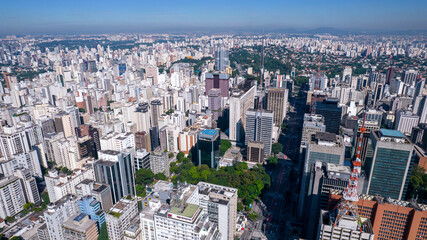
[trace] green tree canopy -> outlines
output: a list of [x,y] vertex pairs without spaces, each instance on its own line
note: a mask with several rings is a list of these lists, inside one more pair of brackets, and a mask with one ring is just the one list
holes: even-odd
[[277,154],[282,151],[283,147],[283,145],[279,143],[275,143],[273,144],[272,145],[272,152],[276,154]]

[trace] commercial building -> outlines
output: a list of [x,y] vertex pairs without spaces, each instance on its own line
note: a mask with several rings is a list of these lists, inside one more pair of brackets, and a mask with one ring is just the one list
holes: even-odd
[[411,132],[412,132],[412,128],[417,126],[419,122],[420,117],[412,113],[411,111],[399,110],[397,113],[395,125],[395,130],[396,130],[406,135],[410,136]]
[[212,168],[217,168],[218,166],[220,155],[220,133],[219,129],[206,129],[201,131],[198,135],[197,146],[197,155],[198,165],[205,164]]
[[338,104],[339,100],[337,99],[330,98],[328,99],[327,99],[322,102],[316,102],[315,111],[316,114],[319,114],[323,116],[325,121],[326,131],[327,132],[334,133],[338,134],[342,115],[342,108],[338,106]]
[[[369,219],[372,224],[372,228],[375,235],[375,239],[380,239],[389,240],[394,239],[413,240],[411,239],[419,240],[427,238],[427,205],[417,203],[413,200],[409,201],[403,201],[390,198],[385,198],[380,195],[372,195],[360,194],[358,203],[356,202],[358,214],[363,219]],[[330,203],[329,209],[332,209],[334,204],[341,199],[343,193],[339,190],[335,190],[330,193],[329,201]]]
[[82,214],[86,214],[92,220],[96,221],[99,228],[100,229],[102,224],[105,222],[105,214],[101,206],[101,202],[97,200],[94,196],[88,195],[85,196],[80,198],[79,201],[79,205],[80,211]]
[[128,153],[108,150],[98,152],[100,159],[94,163],[94,168],[96,179],[96,181],[102,183],[110,185],[112,194],[113,203],[117,202],[122,198],[129,195],[131,196],[135,196],[135,189],[134,170],[132,166],[132,156]]
[[308,190],[310,176],[310,172],[313,166],[316,162],[329,163],[340,165],[344,165],[345,149],[342,138],[332,133],[317,132],[314,140],[310,141],[308,145],[305,157],[303,169],[303,174],[300,194],[299,205],[298,207],[299,209],[298,213],[301,217],[305,215],[304,213],[307,209],[306,199],[308,195],[309,189]]
[[370,195],[380,194],[385,197],[389,197],[400,200],[405,197],[409,181],[409,177],[412,165],[412,154],[414,146],[403,134],[395,130],[380,129],[376,131],[371,132],[370,142],[368,144],[367,156],[364,166],[368,181],[367,186],[366,193]]
[[228,66],[229,68],[230,63],[229,58],[229,54],[227,50],[221,47],[215,53],[215,61],[214,70],[223,72],[224,71],[225,71]]
[[224,97],[228,97],[230,96],[229,91],[229,74],[223,73],[206,73],[205,76],[205,95],[207,95],[211,89],[215,88],[221,90],[221,96]]
[[139,150],[135,152],[134,161],[134,170],[135,172],[140,169],[143,168],[150,169],[150,152],[145,149],[139,149]]
[[[76,186],[76,190],[77,194],[79,197],[83,197],[92,196],[101,203],[101,207],[103,211],[107,211],[108,210],[112,207],[113,203],[112,196],[112,192],[110,186],[107,184],[100,183],[96,182],[93,180],[86,179]],[[86,214],[91,215],[93,215],[87,212],[85,212]]]
[[274,123],[275,125],[280,127],[282,124],[286,116],[287,111],[288,99],[288,89],[284,88],[271,88],[267,89],[267,110],[273,111],[274,113]]
[[63,223],[64,240],[74,240],[78,239],[85,240],[97,240],[99,235],[98,230],[97,222],[89,218],[89,216],[83,213],[70,217],[67,221]]
[[229,121],[229,139],[233,144],[242,145],[245,143],[243,137],[245,132],[246,122],[246,111],[251,108],[254,108],[256,88],[256,82],[245,81],[244,83],[240,84],[237,88],[233,89],[230,97],[229,106],[229,114],[230,112]]
[[152,151],[151,144],[150,136],[149,132],[143,131],[141,132],[137,132],[135,135],[135,146],[136,150],[144,149],[148,151]]
[[303,148],[307,148],[307,147],[309,143],[314,137],[317,132],[325,132],[326,128],[325,124],[324,123],[324,117],[318,114],[304,114],[304,119],[302,132],[301,141],[301,149]]
[[273,111],[267,110],[260,110],[250,109],[246,111],[246,126],[245,145],[247,146],[249,141],[255,141],[260,142],[264,144],[264,154],[268,156],[271,154],[272,140],[273,124],[275,115]]
[[213,120],[218,120],[218,118],[221,114],[221,104],[222,100],[221,93],[221,89],[215,88],[213,88],[208,91],[208,110],[212,113],[213,117]]
[[319,222],[320,220],[319,226],[320,225],[317,237],[316,239],[323,240],[345,240],[349,239],[360,240],[374,240],[375,236],[369,219],[358,219],[358,216],[352,215],[344,215],[335,225],[335,219],[330,212],[325,210],[321,210],[320,217]]
[[264,143],[262,142],[252,141],[248,141],[247,146],[247,160],[253,162],[262,163],[264,159],[265,156],[264,151]]

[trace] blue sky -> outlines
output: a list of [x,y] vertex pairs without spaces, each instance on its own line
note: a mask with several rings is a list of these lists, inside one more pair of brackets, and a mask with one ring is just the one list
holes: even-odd
[[413,30],[427,30],[427,0],[371,0],[292,0],[239,0],[235,1],[216,0],[212,1],[200,0],[155,0],[151,1],[139,0],[101,0],[71,0],[67,1],[59,0],[0,0],[0,34],[53,33],[81,33],[126,32],[140,32],[151,31],[168,32],[191,31],[254,31],[270,31],[282,29],[310,29],[327,27],[345,30],[388,31]]

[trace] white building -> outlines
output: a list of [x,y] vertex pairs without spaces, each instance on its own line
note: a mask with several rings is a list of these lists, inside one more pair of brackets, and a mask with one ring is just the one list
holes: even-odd
[[71,175],[67,175],[63,173],[60,173],[56,170],[50,170],[48,174],[45,177],[46,186],[49,196],[51,202],[57,201],[63,197],[68,194],[77,194],[76,190],[76,186],[84,180],[89,179],[94,180],[94,172],[92,166],[88,166],[84,169],[78,169],[74,171]]
[[6,177],[0,180],[0,218],[5,218],[8,216],[14,216],[20,212],[24,210],[24,205],[26,202],[25,198],[24,191],[19,178],[15,176]]
[[395,130],[397,130],[406,135],[410,135],[412,131],[412,128],[418,125],[420,117],[416,115],[409,111],[402,110],[398,110],[400,111],[397,111],[397,115],[395,125]]
[[62,224],[70,218],[70,217],[80,213],[78,202],[78,198],[73,195],[66,195],[59,200],[55,202],[51,202],[47,207],[47,211],[45,211],[44,215],[46,222],[47,230],[49,235],[49,239],[64,239]]
[[130,225],[132,220],[138,213],[138,207],[136,198],[132,199],[123,198],[115,204],[105,215],[107,227],[108,235],[109,239],[114,240],[123,240],[124,236],[124,232]]

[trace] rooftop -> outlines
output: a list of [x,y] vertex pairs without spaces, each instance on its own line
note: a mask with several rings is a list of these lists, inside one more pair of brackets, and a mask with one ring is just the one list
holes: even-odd
[[202,131],[201,130],[201,134],[212,135],[212,136],[216,134],[218,131],[214,129],[206,129]]
[[380,129],[380,132],[382,136],[389,137],[401,138],[405,138],[405,137],[400,131],[387,129]]
[[190,218],[194,217],[193,216],[199,208],[199,206],[197,205],[191,204],[187,204],[183,209],[181,208],[175,207],[171,207],[170,211],[168,212],[175,214]]

